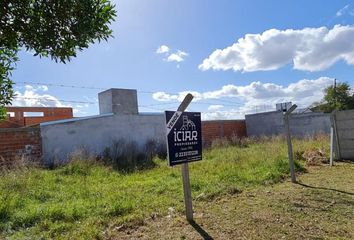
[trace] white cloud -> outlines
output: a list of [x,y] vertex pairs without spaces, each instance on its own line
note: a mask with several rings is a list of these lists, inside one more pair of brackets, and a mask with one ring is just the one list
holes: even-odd
[[177,100],[178,98],[178,96],[167,94],[169,93],[161,92],[157,92],[153,93],[153,99],[154,99],[158,101],[168,101]]
[[343,15],[349,7],[351,5],[349,4],[345,5],[344,7],[337,11],[336,16],[339,17]]
[[238,39],[236,43],[226,48],[216,50],[198,66],[203,71],[210,69],[217,70],[229,70],[250,72],[264,70],[274,70],[292,62],[294,69],[310,71],[318,71],[326,69],[338,61],[342,60],[350,65],[354,65],[354,26],[349,26],[335,25],[331,30],[325,27],[313,28],[306,28],[299,30],[288,29],[284,30],[271,29],[259,34],[247,34],[242,38]]
[[[17,89],[15,92],[15,97],[12,102],[12,106],[40,107],[69,107],[73,108],[73,112],[75,116],[84,116],[88,114],[87,110],[91,107],[89,103],[79,103],[71,105],[72,104],[65,104],[59,99],[49,94],[43,93],[48,91],[48,87],[45,85],[36,86],[26,85],[23,87],[16,87]],[[90,99],[86,96],[83,96],[85,101],[92,102],[98,102],[96,98],[94,99]]]
[[38,93],[38,92],[42,91],[43,92],[48,91],[48,87],[44,85],[38,87],[34,87],[30,85],[25,85],[25,90],[22,94],[20,91],[15,91],[15,97],[12,103],[13,106],[18,106],[39,107],[66,107],[66,105],[62,104],[57,98],[51,95]]
[[160,45],[156,51],[156,53],[160,54],[164,53],[168,53],[170,49],[169,48],[169,47],[165,45],[161,45],[161,47]]
[[[177,50],[176,52],[171,52],[169,47],[166,45],[160,45],[156,51],[157,54],[161,54],[165,55],[166,58],[163,58],[164,61],[169,62],[174,62],[178,63],[183,62],[188,55],[189,55],[188,53],[181,50]],[[180,68],[180,66],[181,65],[177,64],[176,68]]]
[[180,50],[178,50],[178,51],[169,55],[166,61],[169,62],[173,62],[173,61],[177,62],[181,62],[184,61],[186,56],[188,56],[188,53],[184,52]]
[[203,112],[201,115],[202,120],[215,120],[220,119],[224,120],[233,119],[240,119],[244,118],[244,113],[239,111],[233,110],[229,111],[223,111],[207,112]]
[[226,110],[214,109],[216,108],[210,106],[207,113],[202,113],[210,119],[221,118],[229,119],[232,118],[238,118],[248,113],[264,111],[275,109],[275,103],[290,101],[297,104],[301,108],[306,107],[316,101],[320,101],[323,97],[323,90],[325,88],[333,83],[333,79],[326,77],[322,77],[314,80],[303,79],[285,86],[272,83],[253,82],[248,85],[243,86],[231,85],[233,84],[226,85],[217,90],[204,92],[188,91],[179,92],[178,94],[171,94],[163,92],[157,92],[153,94],[153,98],[158,101],[182,101],[184,97],[187,93],[191,93],[194,97],[194,101],[209,100],[224,98],[237,98],[243,103],[241,106]]
[[225,107],[222,105],[210,105],[208,108],[209,111],[214,111],[219,110]]

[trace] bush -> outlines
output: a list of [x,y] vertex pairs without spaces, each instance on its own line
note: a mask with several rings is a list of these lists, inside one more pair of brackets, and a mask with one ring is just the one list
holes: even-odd
[[25,154],[18,154],[12,159],[4,159],[1,155],[0,158],[0,174],[3,173],[14,170],[22,170],[26,169],[30,167],[39,166],[41,165],[40,160],[41,159],[34,158]]
[[153,159],[157,156],[160,158],[165,158],[167,154],[166,155],[166,150],[165,145],[160,143],[153,139],[149,139],[145,144],[142,150],[139,148],[138,144],[134,141],[130,141],[128,142],[124,139],[120,139],[112,142],[112,146],[106,147],[103,153],[103,162],[107,164],[112,164],[113,167],[118,170],[130,172],[136,170],[151,168],[155,166]]
[[240,137],[235,134],[228,138],[227,137],[214,139],[211,143],[210,147],[212,148],[216,148],[233,146],[241,148],[248,147],[254,140],[255,139],[251,138]]

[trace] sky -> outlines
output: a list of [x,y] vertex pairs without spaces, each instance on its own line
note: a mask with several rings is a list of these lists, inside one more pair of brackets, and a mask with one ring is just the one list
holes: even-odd
[[354,85],[354,2],[347,0],[326,1],[322,0],[299,0],[295,1],[273,0],[217,0],[114,0],[117,12],[117,19],[111,26],[114,36],[106,42],[96,43],[81,52],[67,64],[55,63],[49,59],[36,57],[30,52],[20,51],[19,56],[20,60],[12,77],[15,83],[16,98],[13,102],[13,106],[72,106],[76,117],[95,115],[99,113],[97,94],[105,89],[114,88],[138,89],[139,112],[161,112],[165,110],[176,110],[186,93],[191,92],[195,98],[187,110],[202,112],[202,119],[241,119],[245,114],[274,110],[276,103],[291,101],[303,109],[323,99],[323,89],[333,84],[333,79]]

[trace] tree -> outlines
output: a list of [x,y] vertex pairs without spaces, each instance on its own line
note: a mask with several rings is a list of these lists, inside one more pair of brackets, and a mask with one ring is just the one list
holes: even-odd
[[13,83],[10,79],[10,75],[13,68],[14,63],[17,61],[16,51],[9,49],[0,49],[0,120],[5,118],[6,116],[6,112],[4,106],[7,105],[11,104],[11,101],[14,95],[13,89],[12,87]]
[[315,107],[312,108],[313,111],[325,112],[328,113],[333,111],[334,110],[345,110],[354,109],[354,93],[352,92],[348,83],[339,83],[336,87],[332,86],[327,87],[324,91],[325,95],[323,100],[319,103],[314,103]]
[[67,63],[72,57],[76,57],[77,51],[81,51],[96,41],[106,40],[112,35],[112,31],[109,26],[116,16],[116,12],[113,5],[107,0],[1,0],[0,5],[0,113],[0,118],[4,116],[4,106],[10,104],[14,96],[13,89],[13,83],[10,78],[18,59],[17,54],[20,49],[23,49],[34,52],[34,56],[45,57],[50,57],[57,62]]

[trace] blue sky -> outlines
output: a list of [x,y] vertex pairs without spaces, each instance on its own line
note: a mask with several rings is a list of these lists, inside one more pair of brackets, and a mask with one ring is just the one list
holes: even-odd
[[17,69],[13,74],[18,98],[14,101],[14,105],[73,106],[76,116],[94,115],[98,113],[97,96],[99,89],[59,87],[54,85],[70,85],[100,88],[126,88],[138,90],[139,111],[144,112],[176,109],[185,92],[190,91],[197,97],[188,110],[203,112],[204,119],[242,118],[244,114],[273,108],[276,102],[292,101],[302,107],[322,99],[322,89],[332,83],[332,77],[354,86],[354,4],[349,1],[298,0],[294,1],[255,1],[155,0],[115,0],[118,16],[112,27],[115,36],[107,42],[98,43],[78,54],[76,58],[66,65],[53,62],[49,59],[34,57],[29,52],[21,52]]

